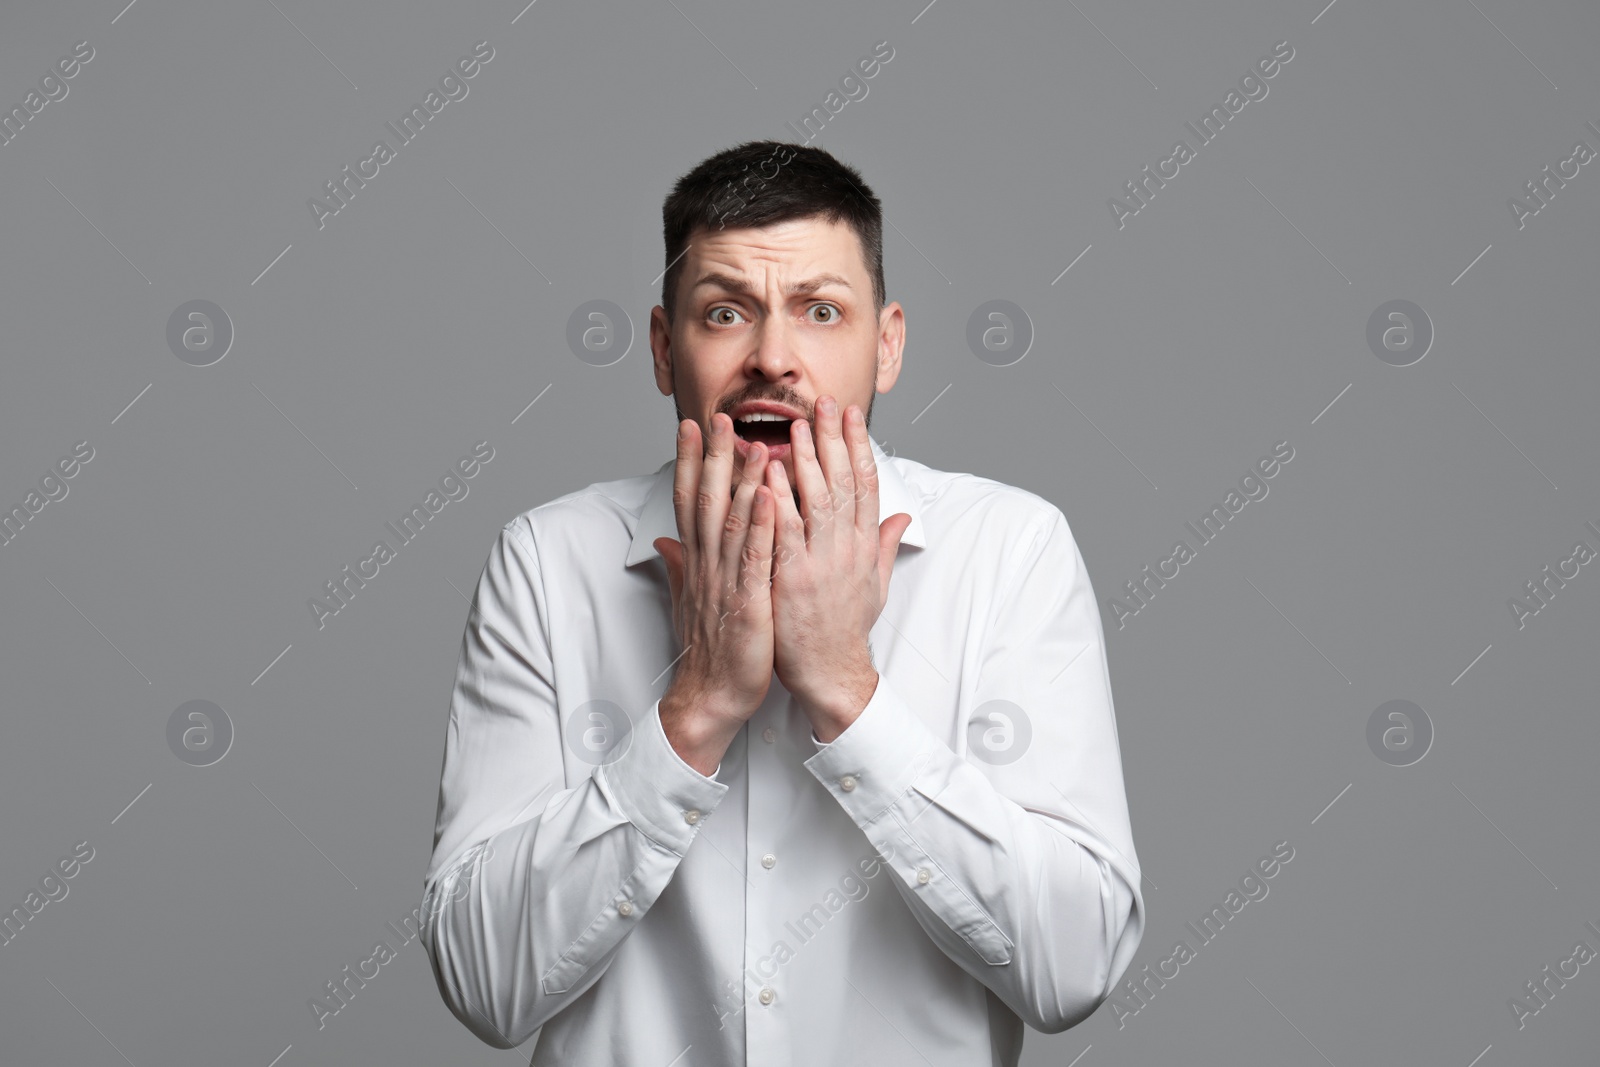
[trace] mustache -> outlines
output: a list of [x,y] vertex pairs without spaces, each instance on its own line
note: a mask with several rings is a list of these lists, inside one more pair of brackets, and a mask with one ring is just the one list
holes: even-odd
[[[774,395],[739,396],[719,406],[714,410],[730,415],[741,404],[753,401],[765,401],[795,408],[802,413],[801,417],[811,424],[815,425],[815,416],[814,405],[796,396]],[[688,417],[674,398],[674,409],[677,422],[681,422]]]
[[798,409],[808,422],[814,422],[814,405],[798,395],[791,393],[779,393],[777,394],[758,394],[738,396],[721,406],[719,410],[731,415],[734,409],[747,402],[768,402]]
[[[763,400],[791,406],[801,411],[807,422],[815,427],[816,422],[814,405],[796,394],[741,396],[716,409],[731,415],[732,410],[740,403]],[[863,413],[866,426],[870,433],[876,398],[875,393],[869,400]],[[682,409],[674,392],[673,398],[675,417],[675,425],[689,418]]]

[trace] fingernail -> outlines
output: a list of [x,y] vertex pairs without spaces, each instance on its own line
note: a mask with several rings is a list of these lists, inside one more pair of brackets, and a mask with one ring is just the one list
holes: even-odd
[[821,401],[820,406],[822,411],[825,415],[832,416],[837,413],[837,404],[834,398],[830,396]]
[[688,419],[679,424],[678,433],[678,440],[684,440],[688,438]]

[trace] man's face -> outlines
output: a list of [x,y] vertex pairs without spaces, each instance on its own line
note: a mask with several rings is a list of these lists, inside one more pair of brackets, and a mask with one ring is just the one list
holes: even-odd
[[[737,476],[753,441],[766,443],[770,459],[783,463],[791,487],[798,487],[790,443],[791,419],[804,417],[814,428],[816,399],[825,394],[835,397],[841,415],[852,402],[868,413],[874,394],[889,392],[898,376],[904,337],[904,314],[897,301],[880,310],[874,306],[872,282],[855,232],[844,224],[805,218],[758,229],[698,229],[691,235],[675,297],[677,310],[670,328],[663,307],[653,308],[650,329],[657,388],[674,397],[679,419],[692,418],[709,440],[712,415],[720,411],[735,419]],[[782,421],[743,421],[752,408],[771,406]]]

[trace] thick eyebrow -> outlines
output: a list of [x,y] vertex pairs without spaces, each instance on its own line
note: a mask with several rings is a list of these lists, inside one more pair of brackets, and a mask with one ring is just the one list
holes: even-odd
[[[753,295],[755,290],[747,281],[719,272],[713,271],[699,278],[691,288],[692,293],[704,287],[715,287],[729,292],[747,296]],[[790,286],[787,291],[789,296],[808,296],[829,285],[836,285],[853,292],[853,288],[846,279],[836,274],[825,273],[803,281],[797,282]]]

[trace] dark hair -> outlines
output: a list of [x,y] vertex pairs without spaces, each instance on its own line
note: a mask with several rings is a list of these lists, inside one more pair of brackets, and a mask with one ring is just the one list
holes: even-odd
[[856,170],[818,147],[769,140],[746,142],[709,157],[679,179],[663,203],[663,231],[667,269],[662,282],[662,304],[669,322],[673,321],[675,292],[683,269],[682,258],[692,233],[701,228],[761,227],[809,217],[844,223],[856,233],[872,282],[876,310],[887,303],[882,261],[882,211],[880,202]]

